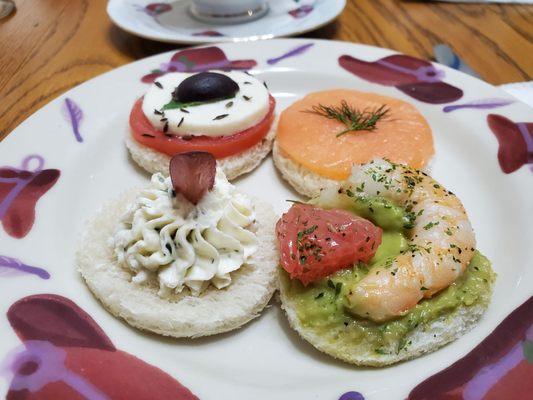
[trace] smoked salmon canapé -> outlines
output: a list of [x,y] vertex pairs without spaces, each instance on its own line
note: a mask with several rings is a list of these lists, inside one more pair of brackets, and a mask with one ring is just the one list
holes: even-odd
[[458,338],[475,326],[490,303],[495,276],[488,259],[477,250],[474,232],[462,203],[455,195],[422,171],[382,159],[376,159],[353,168],[350,177],[336,186],[325,189],[308,203],[296,203],[277,221],[276,232],[280,254],[280,298],[290,324],[302,337],[318,349],[332,356],[357,365],[382,366],[413,358],[432,351]]
[[427,121],[413,105],[400,99],[377,94],[344,89],[336,89],[312,93],[295,102],[281,113],[279,120],[273,152],[275,164],[287,181],[300,193],[309,197],[317,196],[322,188],[336,186],[339,182],[347,179],[354,164],[364,164],[377,157],[385,158],[424,171],[434,154],[434,147],[431,129]]
[[166,74],[156,79],[143,97],[136,101],[131,111],[129,123],[130,129],[126,138],[126,145],[135,161],[143,168],[151,173],[168,173],[169,160],[173,155],[186,152],[197,151],[209,152],[216,157],[218,165],[230,180],[257,167],[271,150],[275,134],[274,126],[276,102],[267,89],[266,84],[248,73],[239,71],[211,71],[198,73],[187,73],[175,72]]

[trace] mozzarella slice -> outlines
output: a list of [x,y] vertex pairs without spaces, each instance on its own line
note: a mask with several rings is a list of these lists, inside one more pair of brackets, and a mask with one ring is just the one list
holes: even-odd
[[[162,110],[164,106],[172,100],[172,93],[183,80],[194,74],[190,73],[169,73],[156,79],[144,96],[142,107],[143,112],[154,128],[164,131],[168,134],[180,136],[209,136],[214,137],[231,135],[249,128],[262,121],[269,111],[269,94],[263,82],[243,72],[233,71],[229,72],[213,71],[228,76],[239,85],[239,90],[234,98],[187,107],[185,112],[179,109]],[[163,115],[159,112],[163,110]]]

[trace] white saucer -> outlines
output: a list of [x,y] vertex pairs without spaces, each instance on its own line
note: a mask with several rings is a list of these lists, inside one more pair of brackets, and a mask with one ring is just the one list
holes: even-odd
[[188,10],[191,0],[166,1],[157,3],[150,0],[108,0],[107,12],[114,23],[127,32],[144,38],[166,42],[183,43],[199,43],[231,41],[246,41],[296,35],[318,28],[334,20],[342,11],[346,5],[346,0],[269,0],[269,12],[263,17],[250,22],[232,25],[223,24],[215,25],[198,21],[191,16]]

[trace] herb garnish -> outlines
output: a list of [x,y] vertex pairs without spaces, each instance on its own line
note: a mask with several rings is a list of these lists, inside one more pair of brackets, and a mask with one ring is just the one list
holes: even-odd
[[302,240],[304,236],[308,235],[314,232],[318,227],[317,225],[316,225],[311,226],[311,227],[297,233],[297,238],[299,245]]
[[215,120],[220,120],[227,117],[230,114],[223,114],[219,115],[212,119]]
[[416,214],[413,212],[407,212],[403,218],[403,228],[406,229],[411,229],[414,227],[416,218]]
[[326,106],[321,104],[313,106],[311,110],[302,111],[322,116],[329,119],[333,119],[343,123],[347,128],[335,136],[339,137],[349,132],[354,131],[365,130],[372,131],[376,129],[377,122],[388,114],[390,109],[385,104],[373,110],[359,110],[351,106],[343,99],[340,106]]
[[219,102],[224,100],[228,100],[233,98],[236,96],[231,96],[226,98],[213,100],[211,101],[204,101],[184,102],[180,102],[176,101],[173,99],[162,107],[163,110],[180,109],[180,111],[188,113],[188,111],[184,109],[191,107],[198,106],[215,102]]
[[342,282],[337,282],[335,285],[335,297],[339,297],[338,296],[341,292],[343,284]]
[[[318,229],[318,225],[313,225],[313,226],[297,232],[297,245],[298,253],[300,254],[299,259],[300,264],[303,265],[307,262],[308,257],[313,256],[315,260],[320,261],[323,256],[322,251],[322,247],[316,244],[317,235],[310,235]],[[308,222],[304,222],[303,225],[306,226]],[[307,237],[307,241],[304,239]]]
[[380,347],[381,348],[378,348],[374,349],[374,352],[381,355],[388,355],[391,353],[386,350]]
[[304,204],[304,205],[307,203],[298,200],[286,199],[285,201],[296,204]]
[[428,230],[432,228],[437,225],[439,225],[439,221],[435,222],[430,222],[423,227],[424,230]]

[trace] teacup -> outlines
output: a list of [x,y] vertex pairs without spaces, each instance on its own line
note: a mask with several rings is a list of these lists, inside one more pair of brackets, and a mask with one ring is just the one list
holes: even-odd
[[202,21],[212,23],[222,23],[229,24],[247,22],[262,17],[268,10],[268,2],[265,0],[192,0],[189,10],[193,17]]

